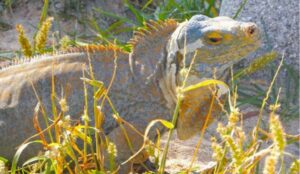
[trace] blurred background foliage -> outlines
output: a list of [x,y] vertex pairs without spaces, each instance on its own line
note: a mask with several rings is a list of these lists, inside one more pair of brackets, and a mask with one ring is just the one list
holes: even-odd
[[[117,3],[122,2],[122,6],[119,11],[126,15],[122,16],[115,12],[109,11],[103,6],[97,6],[99,3],[88,0],[44,0],[44,7],[41,14],[40,25],[45,19],[45,15],[54,16],[55,19],[54,24],[54,28],[59,31],[58,33],[60,37],[64,33],[71,37],[71,40],[78,44],[86,41],[96,43],[102,43],[115,42],[121,46],[126,44],[128,37],[121,39],[117,36],[124,35],[131,35],[133,30],[143,26],[145,21],[151,20],[164,20],[169,18],[173,18],[179,21],[185,20],[196,14],[204,14],[213,17],[217,16],[219,11],[221,0],[135,0],[111,1],[111,3]],[[82,26],[89,30],[89,34],[85,33],[77,33],[76,30],[66,31],[61,31],[60,25],[59,21],[66,20],[71,20],[69,19],[75,20]],[[19,5],[21,0],[2,0],[0,3],[0,15],[5,9],[13,13],[12,9]],[[15,27],[2,21],[0,16],[0,29],[10,28]],[[106,0],[103,0],[103,2],[110,3]]]

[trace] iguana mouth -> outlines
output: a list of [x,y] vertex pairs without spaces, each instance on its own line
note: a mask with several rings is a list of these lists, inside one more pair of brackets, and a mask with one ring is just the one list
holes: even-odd
[[197,50],[199,51],[198,55],[199,55],[196,61],[198,62],[202,62],[210,64],[213,63],[219,63],[224,64],[229,63],[232,61],[240,60],[244,58],[247,54],[256,50],[260,45],[260,40],[259,38],[251,42],[250,44],[248,43],[240,45],[237,47],[232,47],[232,48],[225,51],[221,54],[219,54],[217,48],[215,52],[211,50],[210,53],[212,54],[203,53],[203,50]]
[[[218,56],[211,58],[212,60],[219,59],[224,60],[224,62],[218,62],[214,61],[208,62],[209,61],[204,62],[198,61],[200,62],[195,62],[193,65],[189,64],[185,66],[186,70],[189,66],[193,66],[191,68],[190,74],[192,80],[190,80],[190,85],[201,82],[205,79],[214,79],[225,80],[227,79],[227,75],[226,70],[232,66],[233,65],[239,62],[243,58],[231,58],[234,57],[240,56],[240,52],[237,51],[234,56],[231,52],[229,52],[220,56]],[[256,44],[250,45],[246,45],[245,43],[245,45],[239,48],[239,49],[244,50],[245,53],[251,52],[257,49]],[[245,56],[242,57],[246,57],[246,54]]]
[[[252,44],[246,44],[240,45],[238,49],[237,48],[235,52],[229,51],[227,51],[219,55],[214,56],[210,57],[204,57],[202,53],[201,55],[201,50],[197,53],[198,57],[195,57],[194,65],[191,65],[192,61],[186,62],[186,66],[182,68],[187,68],[190,66],[195,67],[191,69],[200,73],[204,73],[203,72],[205,68],[211,68],[209,69],[216,68],[222,70],[223,70],[230,67],[231,65],[235,64],[247,56],[248,53],[254,51],[259,47],[260,43],[260,39],[258,38],[254,40]],[[195,52],[190,55],[186,55],[186,56],[191,57],[195,56]],[[181,57],[185,57],[182,54]]]

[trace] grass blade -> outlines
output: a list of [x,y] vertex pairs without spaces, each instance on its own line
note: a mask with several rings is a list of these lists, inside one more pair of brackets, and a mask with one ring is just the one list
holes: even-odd
[[127,1],[129,0],[126,0],[125,3],[129,9],[134,15],[136,19],[137,23],[138,21],[138,26],[143,26],[143,24],[145,20],[144,15],[143,17],[143,12],[142,12],[137,9],[131,4]]
[[248,0],[244,0],[235,14],[232,18],[235,19],[238,17],[240,13],[243,9],[246,4],[247,4]]
[[13,158],[12,164],[11,171],[12,174],[16,174],[17,170],[17,164],[22,152],[23,152],[25,148],[26,148],[31,144],[35,143],[39,143],[42,144],[42,141],[38,140],[34,140],[36,141],[32,141],[21,145],[18,149]]

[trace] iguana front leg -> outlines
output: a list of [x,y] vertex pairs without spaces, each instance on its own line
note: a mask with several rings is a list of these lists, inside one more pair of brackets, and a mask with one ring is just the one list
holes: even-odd
[[[122,127],[118,127],[113,130],[108,136],[109,141],[113,143],[116,147],[117,151],[117,155],[115,159],[115,161],[120,167],[118,173],[129,173],[132,169],[133,164],[142,163],[147,160],[149,156],[148,155],[146,151],[144,150],[129,162],[125,164],[121,165],[120,164],[127,160],[142,147],[143,143],[143,137],[127,125],[123,123]],[[133,126],[136,128],[142,133],[144,132],[143,128],[141,128],[141,126],[137,127],[138,125]],[[106,162],[106,168],[110,168],[107,166],[110,165]],[[108,158],[105,160],[108,161]]]
[[[117,155],[115,159],[116,164],[120,164],[127,160],[140,149],[143,145],[144,138],[143,136],[146,128],[149,122],[145,120],[140,122],[140,120],[138,121],[131,122],[129,126],[127,123],[120,126],[114,129],[108,136],[109,141],[113,143],[116,147],[117,151]],[[145,149],[144,150],[127,163],[120,166],[118,173],[129,173],[132,169],[133,164],[139,164],[145,162],[148,158],[149,156]],[[155,135],[153,130],[149,136],[150,139],[154,139]],[[107,169],[108,165],[106,162],[106,167]],[[134,129],[131,127],[133,125]],[[107,149],[106,152],[104,153],[107,153]],[[108,160],[108,158],[105,159]]]
[[189,139],[197,133],[201,132],[204,127],[209,125],[213,120],[216,117],[221,114],[222,109],[221,106],[223,104],[225,96],[224,95],[218,96],[219,91],[215,90],[217,88],[213,85],[209,85],[211,86],[204,87],[190,91],[185,93],[180,106],[179,115],[177,122],[177,135],[179,139],[184,140]]

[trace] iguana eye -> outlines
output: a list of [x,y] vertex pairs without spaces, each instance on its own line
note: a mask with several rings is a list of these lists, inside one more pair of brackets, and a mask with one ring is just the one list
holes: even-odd
[[216,45],[221,43],[223,39],[222,35],[216,32],[212,32],[214,33],[209,33],[206,38],[208,43],[211,44]]
[[209,41],[213,43],[217,43],[221,41],[223,39],[221,38],[209,38]]

